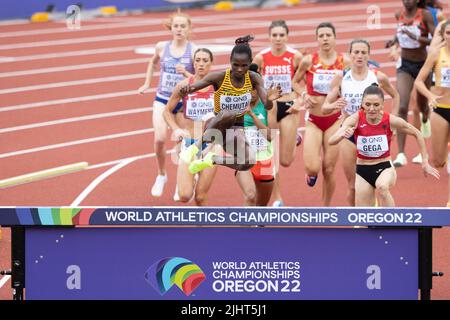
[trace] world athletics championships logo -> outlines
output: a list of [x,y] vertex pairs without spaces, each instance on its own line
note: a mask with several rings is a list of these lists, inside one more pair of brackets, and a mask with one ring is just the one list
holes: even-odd
[[155,263],[149,268],[145,274],[146,281],[157,291],[162,295],[169,291],[174,284],[180,288],[185,294],[187,296],[191,295],[196,289],[205,279],[205,275],[198,265],[194,264],[192,261],[179,257],[169,257],[161,260]]

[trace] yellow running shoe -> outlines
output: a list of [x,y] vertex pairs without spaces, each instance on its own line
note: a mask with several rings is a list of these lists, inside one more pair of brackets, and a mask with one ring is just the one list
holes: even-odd
[[194,159],[196,155],[199,151],[198,147],[194,144],[192,144],[184,150],[180,152],[179,156],[181,160],[187,164],[190,164]]
[[189,166],[189,171],[191,174],[195,174],[207,168],[213,167],[214,165],[213,158],[216,154],[213,152],[208,152],[206,156],[202,159],[199,159],[192,162]]

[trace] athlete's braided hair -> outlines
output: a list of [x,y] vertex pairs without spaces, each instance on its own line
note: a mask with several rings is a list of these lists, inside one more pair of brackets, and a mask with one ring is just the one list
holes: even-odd
[[237,38],[235,41],[235,45],[233,49],[232,50],[230,58],[231,58],[236,54],[247,54],[249,58],[249,61],[252,61],[252,51],[248,43],[255,39],[254,38],[253,36],[249,35],[246,36]]

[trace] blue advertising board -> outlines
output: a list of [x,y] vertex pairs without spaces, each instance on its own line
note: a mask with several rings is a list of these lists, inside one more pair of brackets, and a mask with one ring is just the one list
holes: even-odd
[[297,300],[320,299],[418,299],[418,266],[417,231],[412,229],[350,228],[258,228],[252,227],[212,228],[187,227],[105,228],[92,227],[86,228],[35,227],[26,229],[26,299],[137,299],[160,300]]

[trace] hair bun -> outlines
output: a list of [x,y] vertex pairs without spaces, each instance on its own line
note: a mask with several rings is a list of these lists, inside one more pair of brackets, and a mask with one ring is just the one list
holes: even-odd
[[243,44],[247,44],[252,41],[254,40],[254,36],[250,35],[248,35],[246,36],[237,38],[235,41],[235,45]]

